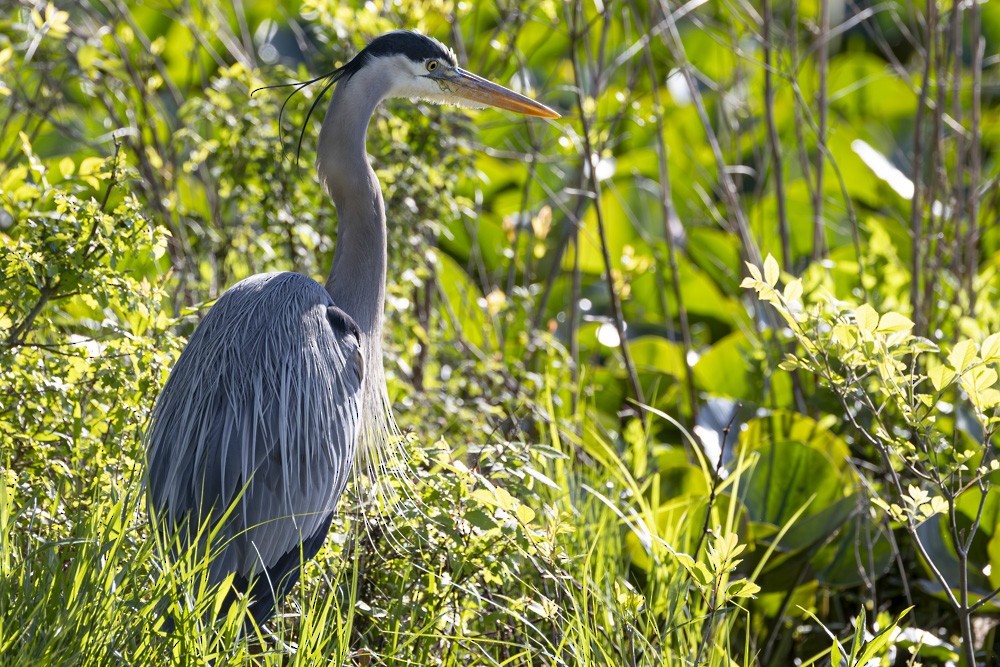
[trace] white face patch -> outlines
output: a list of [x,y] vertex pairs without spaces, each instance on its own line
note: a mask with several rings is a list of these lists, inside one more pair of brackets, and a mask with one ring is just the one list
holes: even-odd
[[[380,59],[379,65],[389,73],[390,83],[386,97],[403,98],[414,100],[423,100],[428,102],[470,108],[485,108],[485,105],[464,99],[454,92],[457,87],[446,79],[429,77],[426,62],[417,63],[402,55],[395,55],[390,57]],[[439,62],[438,68],[450,67],[448,63],[443,60]]]

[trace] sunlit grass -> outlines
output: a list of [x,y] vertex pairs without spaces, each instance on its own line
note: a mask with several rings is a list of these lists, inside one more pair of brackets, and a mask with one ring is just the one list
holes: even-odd
[[[0,648],[7,664],[151,665],[156,664],[445,664],[666,665],[723,664],[733,651],[729,631],[746,613],[733,605],[712,608],[710,597],[671,554],[686,550],[710,567],[701,535],[705,508],[693,508],[667,530],[657,530],[657,509],[648,500],[648,482],[638,482],[604,436],[594,429],[588,438],[590,451],[600,450],[600,466],[583,466],[570,454],[549,459],[541,475],[563,475],[563,486],[534,485],[533,498],[520,500],[532,510],[506,510],[477,501],[476,491],[501,482],[503,468],[469,472],[463,479],[449,466],[429,466],[416,481],[415,493],[425,505],[417,512],[335,523],[331,539],[272,621],[248,637],[242,632],[245,600],[217,619],[227,588],[209,588],[206,556],[194,550],[170,560],[150,533],[136,477],[93,484],[83,513],[56,540],[54,528],[32,519],[30,498],[5,497],[0,588]],[[733,532],[733,518],[722,504],[712,508],[712,534]],[[653,565],[631,566],[637,535],[641,535]],[[447,524],[468,537],[465,547],[451,542],[440,527]],[[571,452],[582,444],[564,433],[553,449]],[[169,633],[163,631],[166,611],[175,624]],[[451,493],[454,505],[440,505]],[[517,450],[516,442],[499,446]]]

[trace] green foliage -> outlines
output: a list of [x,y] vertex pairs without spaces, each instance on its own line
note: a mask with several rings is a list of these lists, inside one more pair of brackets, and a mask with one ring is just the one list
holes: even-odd
[[[992,439],[1000,423],[997,195],[1000,116],[995,92],[1000,13],[991,3],[932,4],[933,17],[897,1],[822,21],[823,3],[445,3],[435,0],[389,5],[333,2],[49,3],[19,0],[0,16],[0,651],[4,664],[272,664],[835,665],[989,663],[997,652],[973,627],[997,610],[1000,584],[1000,468]],[[141,490],[141,438],[151,407],[185,341],[215,298],[237,280],[262,271],[294,270],[323,280],[336,242],[336,213],[313,173],[320,88],[254,90],[331,71],[376,33],[411,26],[452,44],[467,69],[528,91],[564,114],[552,123],[394,100],[375,113],[367,144],[385,195],[390,232],[386,364],[414,479],[391,514],[370,505],[363,475],[351,486],[330,538],[272,627],[238,641],[238,613],[213,626],[204,622],[227,591],[207,589],[203,553],[165,559],[148,530]],[[177,626],[170,635],[155,629],[167,607]]]

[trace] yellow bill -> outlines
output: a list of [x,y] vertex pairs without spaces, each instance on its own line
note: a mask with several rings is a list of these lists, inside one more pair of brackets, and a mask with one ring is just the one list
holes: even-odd
[[545,105],[469,72],[456,67],[445,67],[427,76],[438,82],[441,87],[453,95],[476,105],[489,106],[526,115],[544,118],[559,118],[560,114]]

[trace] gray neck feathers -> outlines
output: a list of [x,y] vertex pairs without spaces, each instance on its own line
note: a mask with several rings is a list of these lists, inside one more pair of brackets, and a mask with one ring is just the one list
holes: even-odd
[[381,421],[391,423],[382,362],[382,329],[384,312],[387,250],[385,209],[380,186],[367,158],[365,138],[370,119],[376,107],[391,90],[390,80],[379,68],[363,67],[350,78],[336,85],[319,137],[317,170],[335,204],[338,215],[338,231],[333,263],[326,287],[335,304],[353,318],[362,332],[365,372],[362,409],[366,425],[361,436],[364,442],[386,430]]
[[376,69],[365,67],[335,88],[320,134],[318,150],[318,170],[335,204],[338,214],[338,232],[333,264],[326,286],[335,303],[352,317],[365,335],[380,342],[383,316],[386,272],[386,223],[383,199],[376,176],[367,159],[365,138],[370,119],[376,107],[389,91],[389,80]]

